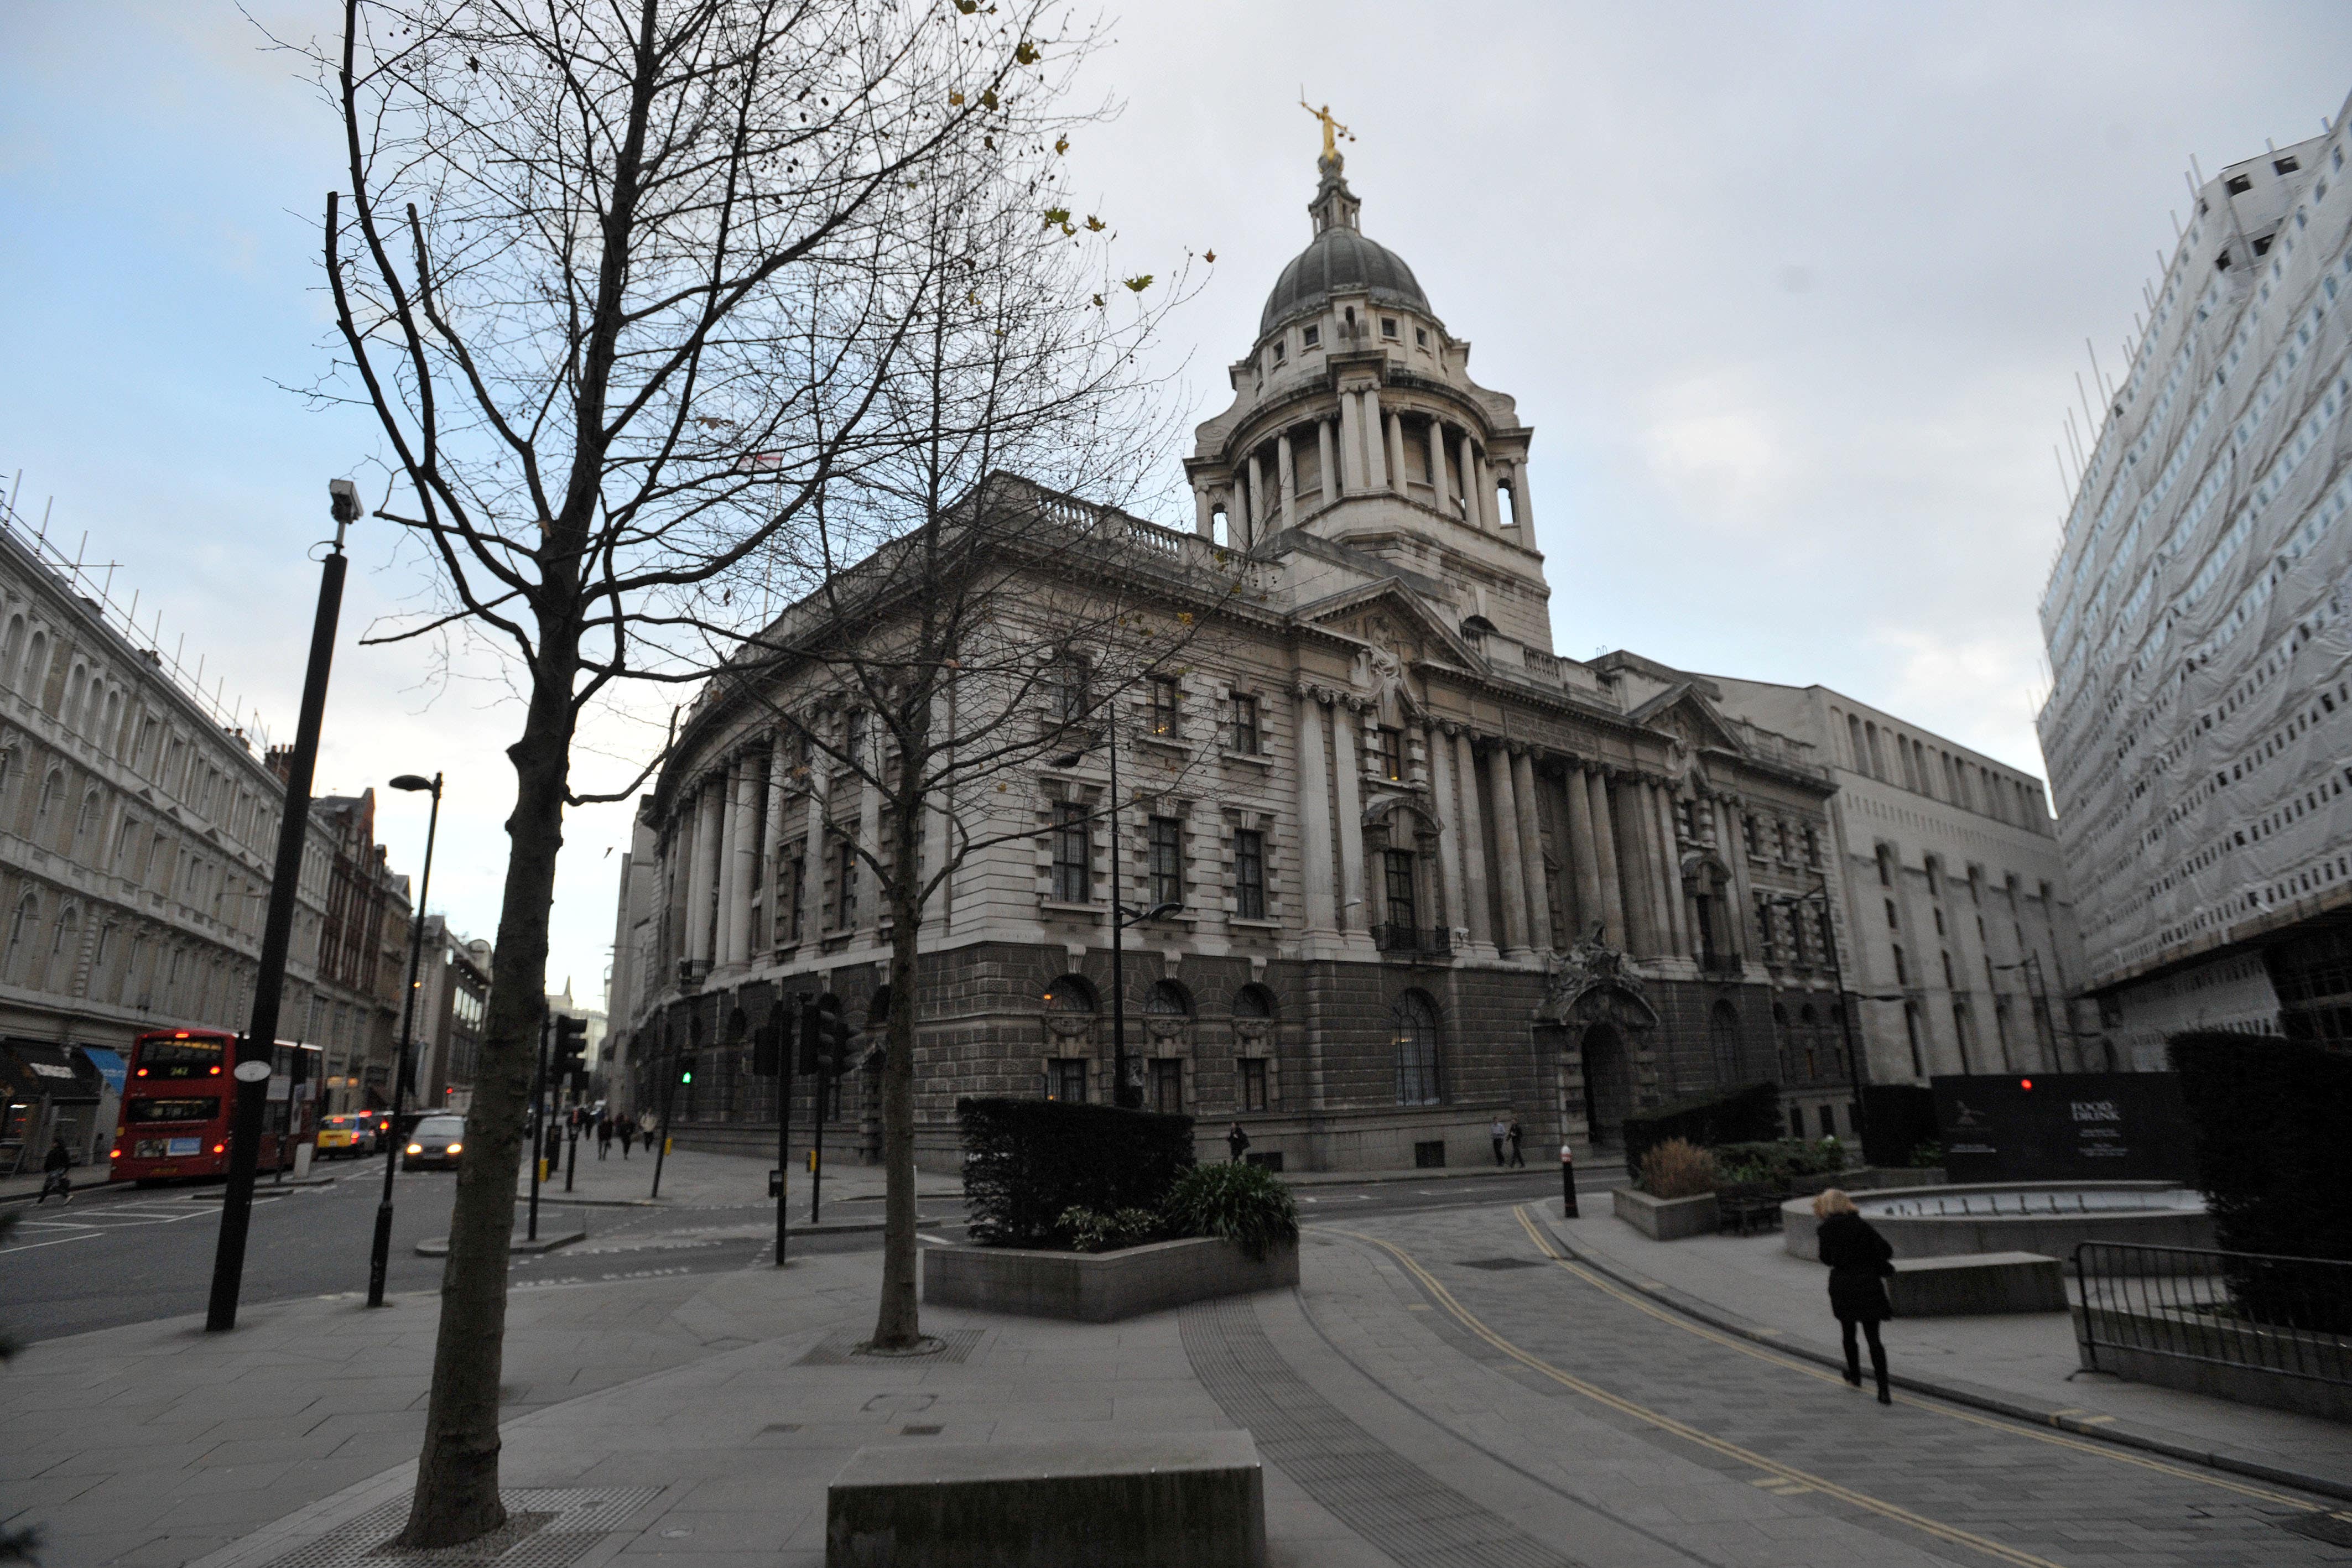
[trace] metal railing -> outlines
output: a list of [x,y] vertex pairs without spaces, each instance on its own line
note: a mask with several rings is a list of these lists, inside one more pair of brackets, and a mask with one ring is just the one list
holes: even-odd
[[1420,954],[1439,956],[1451,955],[1451,932],[1445,928],[1426,928],[1384,924],[1373,926],[1372,934],[1376,946],[1382,952]]
[[2074,1319],[2085,1368],[2114,1371],[2098,1361],[2101,1351],[2152,1355],[2217,1365],[2248,1368],[2323,1383],[2352,1385],[2352,1262],[2207,1249],[2085,1241],[2074,1249],[2074,1267],[2079,1300]]

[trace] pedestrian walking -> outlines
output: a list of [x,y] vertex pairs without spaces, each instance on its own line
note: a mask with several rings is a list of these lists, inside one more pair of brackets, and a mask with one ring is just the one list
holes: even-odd
[[1505,1144],[1509,1133],[1509,1128],[1503,1117],[1498,1114],[1490,1124],[1490,1134],[1496,1164],[1499,1169],[1507,1165]]
[[1894,1274],[1892,1246],[1857,1211],[1848,1194],[1832,1187],[1816,1196],[1811,1207],[1820,1222],[1817,1236],[1819,1260],[1832,1270],[1828,1288],[1832,1311],[1840,1324],[1845,1357],[1845,1381],[1858,1388],[1862,1383],[1856,1333],[1858,1325],[1867,1339],[1875,1376],[1878,1403],[1891,1405],[1887,1356],[1881,1337],[1881,1323],[1893,1315],[1884,1281]]
[[71,1182],[68,1173],[73,1162],[61,1134],[53,1136],[53,1142],[44,1159],[43,1169],[46,1176],[36,1206],[45,1205],[51,1194],[60,1195],[65,1204],[71,1202]]
[[1232,1163],[1242,1163],[1251,1141],[1246,1132],[1237,1120],[1231,1124],[1227,1138]]
[[597,1119],[595,1128],[598,1153],[597,1156],[600,1161],[607,1158],[614,1136],[614,1131],[610,1119],[600,1114]]
[[1515,1115],[1510,1122],[1507,1134],[1510,1153],[1510,1165],[1515,1167],[1525,1168],[1526,1165],[1522,1153],[1523,1129],[1520,1122]]
[[635,1134],[635,1130],[634,1123],[625,1118],[619,1122],[619,1134],[623,1149],[625,1163],[628,1160]]

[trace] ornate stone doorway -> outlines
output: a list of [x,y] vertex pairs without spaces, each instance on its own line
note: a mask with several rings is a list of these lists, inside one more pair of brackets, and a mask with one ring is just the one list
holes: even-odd
[[1623,1037],[1612,1024],[1596,1022],[1584,1030],[1581,1041],[1582,1067],[1590,1135],[1595,1145],[1620,1146],[1623,1123],[1633,1108],[1633,1081],[1631,1060]]
[[1559,1067],[1563,1135],[1571,1138],[1580,1132],[1595,1145],[1618,1145],[1626,1116],[1655,1100],[1652,1045],[1659,1019],[1643,994],[1641,979],[1626,968],[1622,952],[1605,946],[1597,932],[1574,946],[1550,977],[1546,998],[1538,1009],[1535,1023],[1538,1048],[1557,1050]]

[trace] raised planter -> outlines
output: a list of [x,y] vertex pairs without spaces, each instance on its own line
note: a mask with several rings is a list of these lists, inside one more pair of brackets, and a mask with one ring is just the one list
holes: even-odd
[[1717,1199],[1712,1193],[1685,1198],[1661,1199],[1630,1187],[1618,1187],[1612,1192],[1616,1217],[1655,1240],[1671,1240],[1716,1232],[1718,1227]]
[[2068,1304],[2063,1267],[2058,1259],[2022,1252],[2003,1252],[1897,1260],[1895,1275],[1886,1281],[1891,1304],[1897,1318],[1991,1314],[2066,1311]]
[[925,1302],[983,1311],[1089,1322],[1114,1321],[1204,1299],[1293,1287],[1299,1281],[1297,1243],[1271,1245],[1263,1258],[1254,1259],[1237,1243],[1215,1237],[1161,1242],[1097,1254],[983,1247],[926,1248],[922,1252],[922,1296]]
[[828,1489],[826,1568],[1057,1568],[1080,1563],[1115,1568],[1265,1568],[1263,1467],[1246,1430],[1159,1435],[1118,1435],[1051,1442],[858,1448]]

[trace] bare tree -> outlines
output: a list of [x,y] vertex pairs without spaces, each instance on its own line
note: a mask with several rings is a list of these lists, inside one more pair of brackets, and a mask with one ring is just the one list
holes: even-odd
[[468,631],[511,660],[523,713],[509,758],[518,780],[485,1038],[452,1225],[426,1435],[404,1544],[435,1548],[472,1539],[499,1525],[498,1407],[513,1191],[545,978],[549,915],[564,809],[592,800],[571,782],[571,748],[583,712],[624,681],[698,679],[701,588],[808,527],[817,499],[863,464],[910,321],[894,316],[890,280],[905,274],[904,198],[974,145],[1052,143],[1059,93],[1092,37],[1052,38],[1028,0],[931,7],[850,0],[345,0],[340,48],[309,51],[343,123],[350,192],[328,199],[323,250],[344,357],[324,392],[372,408],[384,439],[391,495],[378,514],[406,527],[437,567],[446,602],[391,635]]
[[[1118,507],[1165,481],[1173,411],[1139,366],[1182,281],[1142,298],[1154,281],[1111,266],[1108,222],[1066,204],[1051,174],[1049,148],[982,145],[903,204],[913,244],[887,314],[911,323],[863,463],[824,487],[797,541],[814,549],[815,591],[735,651],[714,695],[794,743],[781,767],[851,782],[877,806],[873,824],[826,818],[802,857],[811,870],[843,851],[871,883],[889,925],[888,1003],[881,1089],[886,1216],[883,1277],[872,1345],[897,1351],[919,1344],[914,1183],[918,943],[956,871],[992,846],[1062,830],[1071,804],[1036,797],[1038,762],[1095,751],[1151,680],[1178,681],[1244,583],[1246,561],[1200,538],[1145,524]],[[1131,756],[1123,785],[1165,791],[1191,769],[1166,750],[1148,761]],[[1121,804],[1100,793],[1078,806],[1090,834]]]

